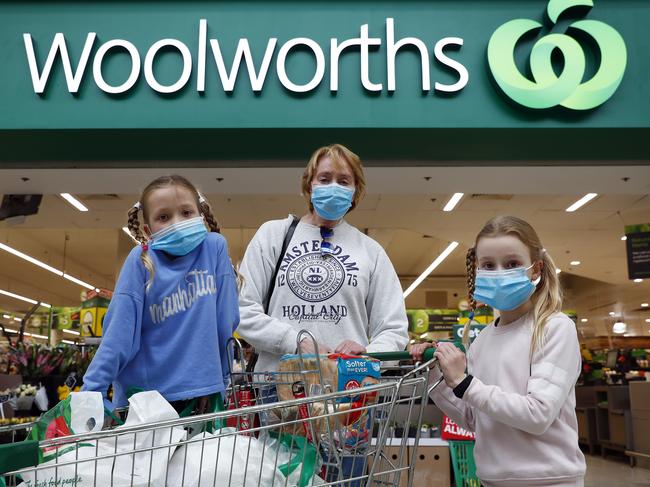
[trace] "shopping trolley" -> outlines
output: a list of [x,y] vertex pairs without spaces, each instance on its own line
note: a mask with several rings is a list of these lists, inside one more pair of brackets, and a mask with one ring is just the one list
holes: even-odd
[[[83,486],[254,486],[282,486],[337,485],[348,487],[368,485],[395,486],[412,485],[412,457],[416,454],[426,397],[439,382],[429,385],[429,371],[436,365],[432,349],[428,349],[422,364],[394,367],[401,375],[384,377],[376,384],[353,390],[333,391],[328,387],[314,387],[313,374],[317,374],[322,382],[322,367],[303,367],[290,373],[248,373],[243,366],[241,372],[232,374],[232,383],[226,395],[225,411],[128,427],[122,426],[93,433],[83,433],[37,442],[16,442],[0,447],[0,475],[4,477],[7,486],[41,487],[74,485]],[[365,433],[357,443],[344,442],[344,433],[352,422],[363,425]],[[291,387],[296,398],[275,402],[272,391],[283,385]],[[407,352],[369,354],[383,362],[410,359]],[[67,452],[45,463],[43,452]],[[306,336],[313,339],[308,332],[300,332],[298,343]],[[410,426],[415,433],[415,438],[407,438]],[[16,427],[11,432],[17,437]]]

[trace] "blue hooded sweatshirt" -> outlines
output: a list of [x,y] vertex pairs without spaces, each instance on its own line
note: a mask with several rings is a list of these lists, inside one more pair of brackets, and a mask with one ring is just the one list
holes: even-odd
[[219,233],[209,233],[203,242],[187,255],[176,257],[159,250],[149,249],[148,253],[154,263],[154,277],[148,292],[145,287],[150,275],[141,261],[141,246],[131,251],[122,268],[113,297],[104,320],[102,342],[84,377],[84,390],[99,391],[106,397],[109,384],[113,384],[113,405],[107,402],[107,406],[123,407],[128,403],[126,393],[130,387],[159,391],[168,401],[182,400],[225,391],[229,378],[229,355],[227,351],[227,340],[231,337],[239,322],[238,294],[234,270],[229,257],[226,240]]

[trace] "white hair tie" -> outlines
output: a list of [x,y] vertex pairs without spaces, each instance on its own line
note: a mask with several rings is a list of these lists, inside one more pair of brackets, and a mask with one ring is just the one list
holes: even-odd
[[135,208],[139,210],[142,208],[142,205],[140,201],[136,202],[133,206],[133,208]]
[[206,201],[206,200],[200,192],[198,192],[198,199],[199,203],[205,203]]

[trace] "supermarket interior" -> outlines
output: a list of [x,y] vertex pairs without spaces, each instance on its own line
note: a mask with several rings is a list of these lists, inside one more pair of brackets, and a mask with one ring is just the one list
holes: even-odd
[[[650,109],[649,2],[637,0],[272,0],[107,1],[7,0],[0,3],[0,487],[78,485],[151,486],[250,485],[433,486],[581,486],[590,487],[650,487]],[[501,229],[490,236],[509,240],[499,250],[518,257],[489,269],[467,257],[484,225],[497,216],[514,216],[521,233]],[[154,194],[183,216],[177,221],[158,222],[153,240],[136,231]],[[472,310],[467,271],[479,273],[509,301]],[[499,342],[487,342],[514,322],[530,324],[530,358],[514,332]],[[337,353],[310,356],[315,347],[300,340],[302,320]],[[475,354],[460,333],[466,323],[471,340],[503,348]],[[290,243],[294,229],[305,254],[281,252],[281,232]],[[140,195],[155,178],[177,174],[191,182],[165,182]],[[427,342],[438,354],[414,363],[411,355]],[[562,312],[544,320],[546,310],[559,311],[556,277],[563,291]],[[191,251],[206,261],[180,270]],[[483,365],[470,371],[460,349]],[[326,150],[309,162],[315,150],[334,143],[347,147]],[[232,334],[244,340],[226,357]],[[132,292],[114,292],[121,275]],[[546,356],[545,338],[557,346]],[[305,219],[291,226],[290,213]]]
[[[556,263],[565,298],[564,310],[575,322],[582,350],[583,368],[576,390],[580,444],[590,460],[586,485],[596,485],[614,471],[622,485],[646,485],[650,434],[650,364],[650,277],[647,266],[628,267],[631,240],[648,235],[650,216],[650,172],[644,166],[540,167],[509,167],[497,172],[481,167],[378,167],[369,161],[367,172],[367,195],[348,220],[382,245],[396,269],[405,292],[411,342],[457,339],[468,315],[465,254],[483,223],[494,215],[510,214],[525,218],[538,230],[544,246]],[[101,324],[122,263],[135,244],[126,230],[126,214],[147,182],[161,173],[159,169],[96,169],[26,170],[4,170],[0,190],[4,193],[0,240],[0,310],[3,390],[18,387],[20,383],[44,387],[52,404],[82,384],[83,374],[101,338]],[[233,263],[238,266],[252,236],[263,222],[306,212],[306,202],[298,192],[302,168],[247,169],[243,168],[169,168],[166,173],[178,172],[195,181],[210,203],[226,237]],[[423,463],[431,468],[415,471],[436,479],[435,485],[449,485],[451,473],[444,440],[439,439],[445,427],[441,413],[429,404],[422,426]],[[33,399],[37,388],[30,388],[15,412],[6,404],[4,423],[39,414]],[[494,318],[490,307],[482,307],[477,312],[472,330],[477,333]],[[589,192],[597,195],[572,212],[567,210]],[[28,201],[10,194],[30,194],[34,200]],[[21,332],[24,336],[23,347],[15,346]]]

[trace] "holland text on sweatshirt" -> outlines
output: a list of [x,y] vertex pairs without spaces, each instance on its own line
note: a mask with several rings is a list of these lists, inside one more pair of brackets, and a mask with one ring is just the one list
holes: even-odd
[[286,219],[267,222],[258,231],[247,248],[240,270],[243,277],[243,286],[240,296],[241,323],[238,332],[257,349],[260,355],[256,367],[257,371],[275,371],[282,355],[295,352],[298,332],[303,328],[314,334],[318,342],[333,348],[346,339],[353,340],[367,347],[368,351],[388,351],[403,350],[408,340],[408,325],[401,288],[397,275],[387,255],[378,243],[344,221],[335,227],[331,240],[333,255],[323,256],[320,251],[321,236],[319,227],[300,222],[283,257],[268,315],[264,313],[263,304],[292,217]]

